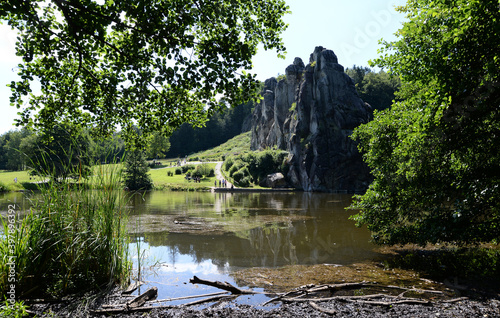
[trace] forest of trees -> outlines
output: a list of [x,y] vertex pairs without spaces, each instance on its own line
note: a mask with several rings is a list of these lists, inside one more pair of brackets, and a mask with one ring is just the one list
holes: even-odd
[[213,115],[203,128],[194,128],[188,124],[184,124],[171,135],[170,140],[170,149],[166,155],[168,157],[183,157],[190,154],[215,147],[240,134],[250,129],[248,125],[245,130],[245,122],[250,116],[254,106],[254,102],[250,102],[233,108],[227,108],[224,112],[220,112]]
[[[56,154],[67,155],[75,150],[74,144],[75,136],[70,136],[67,132],[67,129],[63,134],[57,125],[51,132],[51,137],[43,133],[35,133],[25,128],[18,130],[12,130],[0,135],[0,170],[8,170],[15,171],[27,169],[34,167],[33,163],[42,152],[54,152],[53,150],[57,148]],[[85,156],[95,162],[110,162],[114,160],[121,160],[125,153],[125,146],[124,142],[118,133],[114,134],[109,138],[105,140],[93,140],[86,131],[81,131],[78,142],[81,147],[80,150],[84,149]]]
[[353,80],[357,91],[362,100],[368,103],[375,110],[383,110],[390,107],[392,103],[396,98],[396,92],[401,86],[401,82],[398,76],[391,75],[383,70],[376,72],[368,67],[362,67],[354,65],[352,68],[347,68],[346,72]]
[[[214,147],[241,133],[245,121],[253,109],[253,101],[233,108],[228,108],[223,112],[216,113],[206,123],[204,127],[195,128],[188,124],[184,124],[171,135],[170,139],[157,132],[148,138],[144,149],[147,159],[175,158],[184,156]],[[54,153],[69,154],[72,143],[70,134],[63,134],[59,128],[55,127],[51,131],[51,138],[46,134],[33,132],[25,128],[18,130],[12,130],[0,135],[0,170],[22,170],[33,167],[32,163],[41,151],[51,148],[53,153],[57,144],[59,150]],[[103,140],[92,138],[88,131],[82,130],[77,144],[85,151],[85,157],[94,162],[102,162],[109,163],[113,161],[120,161],[126,153],[126,145],[120,133],[115,133],[110,137]],[[69,131],[69,127],[64,128]],[[52,138],[52,142],[47,141]],[[72,150],[77,150],[74,146]]]

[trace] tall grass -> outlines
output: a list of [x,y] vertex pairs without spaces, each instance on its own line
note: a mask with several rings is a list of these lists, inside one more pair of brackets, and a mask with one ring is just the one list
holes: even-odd
[[99,190],[85,190],[87,186],[77,187],[68,183],[51,181],[40,187],[40,192],[32,207],[21,220],[17,220],[15,228],[9,228],[8,220],[2,220],[4,233],[0,240],[0,294],[5,294],[11,283],[8,280],[9,266],[6,261],[10,256],[14,256],[16,277],[15,284],[16,298],[35,297],[56,297],[96,289],[104,289],[128,279],[130,267],[128,252],[128,236],[125,230],[126,221],[121,196],[119,171],[109,171],[95,175],[92,181],[102,185]]

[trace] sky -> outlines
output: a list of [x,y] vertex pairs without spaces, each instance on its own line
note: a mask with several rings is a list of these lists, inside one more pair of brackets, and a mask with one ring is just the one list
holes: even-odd
[[[369,60],[378,57],[377,50],[381,47],[378,43],[379,39],[390,40],[395,40],[394,34],[400,27],[404,19],[403,15],[395,11],[394,6],[403,5],[406,0],[286,0],[292,13],[285,16],[284,20],[290,26],[282,35],[287,52],[285,60],[278,58],[276,52],[260,49],[253,60],[253,72],[257,74],[257,79],[263,81],[268,78],[284,73],[287,66],[293,63],[294,57],[300,57],[307,65],[310,55],[317,45],[334,51],[340,64],[347,68],[354,65],[367,66]],[[12,125],[17,115],[18,110],[10,105],[11,90],[6,85],[17,78],[15,68],[22,60],[15,55],[16,34],[4,23],[0,28],[0,135],[16,127]]]

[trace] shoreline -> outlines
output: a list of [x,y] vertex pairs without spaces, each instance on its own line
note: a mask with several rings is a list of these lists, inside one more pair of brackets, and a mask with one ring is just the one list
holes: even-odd
[[257,192],[255,193],[264,192],[301,192],[301,190],[293,188],[243,188],[217,187],[212,187],[211,190],[213,192]]

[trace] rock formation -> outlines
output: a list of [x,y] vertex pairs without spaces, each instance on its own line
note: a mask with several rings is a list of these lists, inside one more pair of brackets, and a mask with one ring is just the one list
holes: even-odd
[[309,191],[336,191],[359,192],[365,191],[371,180],[368,168],[363,162],[354,142],[349,137],[355,127],[371,120],[372,113],[369,105],[363,102],[357,94],[353,81],[344,71],[343,66],[339,64],[333,51],[317,46],[310,57],[309,64],[305,66],[301,58],[295,58],[294,63],[286,68],[286,78],[278,81],[274,78],[266,80],[263,92],[263,99],[255,108],[252,121],[252,136],[251,147],[255,150],[271,147],[287,150],[290,154],[288,158],[289,168],[287,178],[294,187]]

